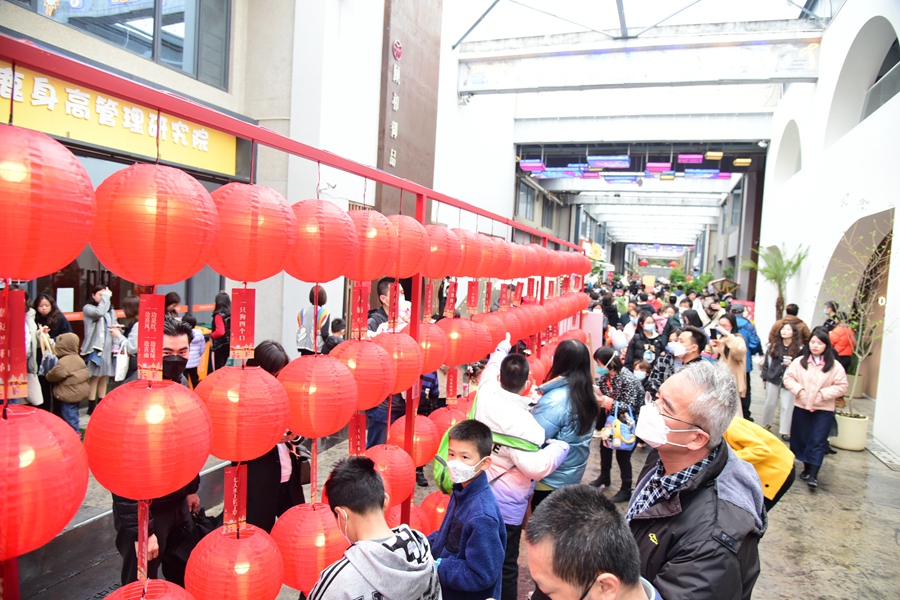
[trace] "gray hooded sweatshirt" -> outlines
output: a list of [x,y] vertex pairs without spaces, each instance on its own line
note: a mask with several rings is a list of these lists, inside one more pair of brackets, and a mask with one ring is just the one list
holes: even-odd
[[354,600],[358,599],[409,600],[441,600],[440,582],[427,539],[424,535],[404,524],[393,529],[395,536],[387,539],[360,541],[350,547],[341,559],[324,570],[315,586],[309,595],[307,600]]

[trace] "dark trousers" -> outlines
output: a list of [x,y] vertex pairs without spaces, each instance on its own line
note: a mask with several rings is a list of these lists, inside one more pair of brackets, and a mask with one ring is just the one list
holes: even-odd
[[746,419],[750,420],[751,416],[750,406],[751,402],[751,373],[747,371],[746,376],[746,391],[745,396],[741,398],[741,404],[743,416]]
[[600,447],[601,469],[600,478],[605,483],[610,481],[613,454],[615,454],[616,461],[619,466],[623,488],[631,488],[633,481],[633,477],[631,461],[633,450],[626,451],[608,448],[601,442]]
[[502,590],[500,600],[517,600],[517,586],[519,571],[518,561],[519,555],[521,534],[523,529],[521,525],[518,526],[506,524],[507,542],[505,555],[502,572]]
[[226,365],[230,352],[230,348],[227,344],[217,348],[211,352],[211,362],[214,370],[218,370],[222,368]]
[[767,511],[770,511],[791,487],[795,479],[795,466],[792,466],[792,469],[784,483],[774,497],[770,501],[768,498],[764,498],[764,504]]
[[836,359],[844,368],[845,372],[849,372],[849,367],[850,369],[852,359],[852,355],[844,356],[837,355]]
[[[168,538],[174,531],[180,535],[180,527],[189,521],[190,517],[186,500],[182,500],[181,504],[171,507],[159,507],[154,510],[151,503],[151,512],[153,520],[153,534],[156,535],[159,547],[159,554],[156,558],[148,562],[148,578],[157,579],[160,564],[166,580],[184,587],[184,576],[185,562],[166,552]],[[137,580],[137,559],[135,545],[137,538],[122,527],[117,531],[116,542],[116,547],[123,560],[121,575],[121,582],[123,586]]]
[[[366,446],[367,449],[373,446],[386,443],[387,435],[387,408],[377,407],[365,411],[366,417],[366,431],[367,435]],[[398,411],[391,411],[391,424],[406,413]]]
[[196,389],[200,381],[198,371],[198,367],[190,367],[185,369],[184,374],[186,378],[190,381],[191,387],[192,389]]
[[792,419],[790,448],[798,460],[806,464],[814,466],[821,466],[828,447],[828,437],[834,417],[833,411],[819,411],[811,412],[795,406]]
[[47,381],[45,377],[39,375],[39,380],[43,402],[38,408],[48,411],[62,418],[61,409],[61,403],[55,400],[52,395],[52,389],[53,385],[51,382]]

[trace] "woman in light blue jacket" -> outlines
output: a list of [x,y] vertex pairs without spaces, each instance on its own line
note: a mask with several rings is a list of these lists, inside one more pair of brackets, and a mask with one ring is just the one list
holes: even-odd
[[570,447],[569,454],[557,470],[537,484],[532,501],[532,510],[554,490],[567,485],[580,483],[586,468],[594,426],[599,413],[599,408],[593,387],[594,381],[590,351],[586,345],[576,340],[564,340],[557,348],[550,371],[544,384],[537,389],[543,395],[533,410],[533,416],[544,429],[547,440],[556,439],[568,443]]

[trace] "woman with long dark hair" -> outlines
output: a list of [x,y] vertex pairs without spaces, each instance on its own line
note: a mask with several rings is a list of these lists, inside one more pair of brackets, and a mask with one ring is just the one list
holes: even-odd
[[213,330],[210,335],[211,343],[211,361],[214,371],[224,367],[228,359],[230,352],[231,306],[231,300],[227,293],[221,291],[215,298],[215,306],[213,314]]
[[599,408],[594,388],[594,371],[592,367],[590,351],[586,345],[576,340],[565,340],[558,345],[551,367],[544,384],[536,389],[543,395],[533,411],[533,416],[544,429],[546,439],[556,439],[567,442],[570,446],[569,455],[556,471],[537,484],[532,503],[533,509],[555,489],[567,485],[580,483],[586,468],[594,426],[599,413]]
[[766,385],[766,400],[763,412],[763,427],[770,431],[774,420],[775,413],[780,401],[781,411],[779,426],[779,430],[782,440],[789,442],[794,403],[794,396],[783,384],[784,374],[793,360],[799,358],[804,348],[796,326],[791,323],[785,322],[780,331],[780,340],[769,345],[761,370],[761,376]]
[[805,466],[799,477],[807,482],[808,486],[813,489],[818,487],[817,479],[828,445],[828,436],[834,416],[836,400],[843,397],[848,388],[847,378],[843,367],[836,361],[827,329],[821,326],[813,329],[809,342],[800,360],[794,360],[788,368],[783,381],[785,387],[795,395],[791,432],[791,450]]
[[[39,329],[40,334],[48,336],[50,340],[54,342],[60,334],[73,332],[69,322],[59,309],[55,300],[51,295],[44,293],[38,296],[35,305],[36,312],[35,317],[35,322]],[[52,390],[53,384],[47,381],[43,375],[39,375],[39,379],[43,401],[39,408],[52,412],[61,417],[60,407],[53,403]],[[37,365],[40,365],[43,359],[43,352],[39,343],[38,345]]]
[[693,326],[698,328],[703,329],[703,324],[700,316],[697,310],[689,309],[684,311],[681,315],[684,327]]
[[[287,431],[281,441],[261,457],[248,461],[247,488],[247,522],[270,533],[277,517],[293,506],[304,503],[301,451],[306,451],[299,445],[302,439]],[[267,340],[257,345],[254,352],[254,358],[247,361],[247,367],[259,367],[276,377],[290,360],[283,347],[275,341]]]

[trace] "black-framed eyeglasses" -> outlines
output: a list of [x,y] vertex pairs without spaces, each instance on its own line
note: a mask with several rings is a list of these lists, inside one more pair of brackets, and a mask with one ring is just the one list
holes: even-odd
[[661,416],[681,423],[689,425],[698,429],[705,432],[707,431],[704,428],[694,423],[679,419],[670,415],[666,413],[660,408],[659,404],[659,398],[656,398],[650,403],[654,406]]

